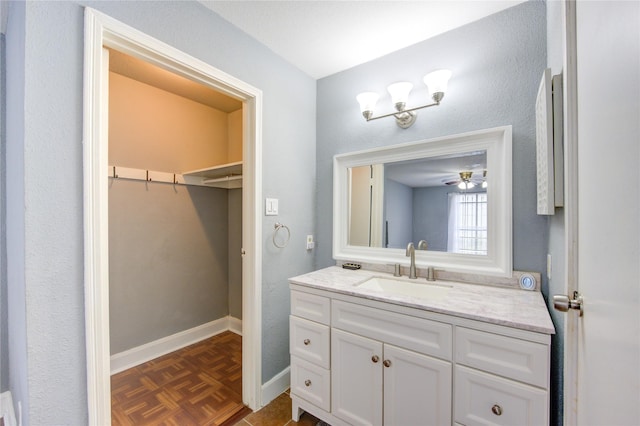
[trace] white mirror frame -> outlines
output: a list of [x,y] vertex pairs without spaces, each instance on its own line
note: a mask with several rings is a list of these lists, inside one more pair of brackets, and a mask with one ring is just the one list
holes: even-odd
[[433,251],[416,250],[416,266],[423,268],[431,266],[440,269],[468,273],[503,276],[512,276],[512,130],[511,125],[483,130],[344,154],[334,155],[333,174],[334,183],[333,204],[333,258],[337,260],[367,263],[408,265],[409,261],[403,249],[398,249],[354,246],[348,244],[349,206],[348,169],[352,167],[469,152],[487,150],[487,159],[488,229],[488,255],[484,256]]

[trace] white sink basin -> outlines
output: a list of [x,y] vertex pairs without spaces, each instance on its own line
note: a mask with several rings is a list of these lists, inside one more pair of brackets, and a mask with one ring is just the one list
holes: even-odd
[[423,299],[436,300],[446,297],[451,287],[446,285],[429,283],[423,280],[412,282],[408,281],[383,277],[372,277],[363,282],[356,285],[357,287],[365,289],[373,290],[392,295],[401,295]]

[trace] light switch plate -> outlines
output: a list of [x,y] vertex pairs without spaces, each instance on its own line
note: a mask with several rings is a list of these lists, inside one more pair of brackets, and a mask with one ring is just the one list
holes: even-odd
[[265,215],[270,216],[278,215],[278,199],[272,198],[266,198],[265,203]]

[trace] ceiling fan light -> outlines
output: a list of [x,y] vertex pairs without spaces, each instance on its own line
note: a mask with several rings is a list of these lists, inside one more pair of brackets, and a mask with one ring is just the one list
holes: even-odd
[[458,188],[463,189],[470,189],[476,186],[476,184],[467,180],[463,180],[458,184]]

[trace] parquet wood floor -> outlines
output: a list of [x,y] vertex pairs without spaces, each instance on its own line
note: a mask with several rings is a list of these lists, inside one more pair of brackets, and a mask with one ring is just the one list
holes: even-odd
[[242,374],[241,337],[231,332],[225,332],[210,338],[117,374],[111,377],[112,422],[113,426],[168,425],[182,426],[233,425],[252,411],[242,404]]

